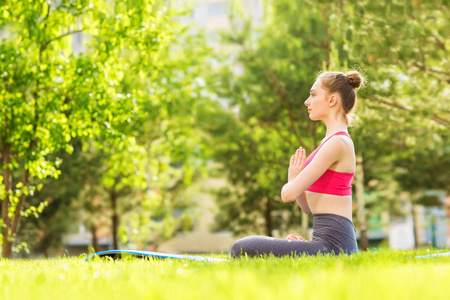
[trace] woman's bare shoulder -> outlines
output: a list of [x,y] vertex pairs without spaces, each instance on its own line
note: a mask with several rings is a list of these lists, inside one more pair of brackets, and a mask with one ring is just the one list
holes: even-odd
[[329,149],[331,148],[335,150],[341,150],[345,151],[349,149],[349,147],[354,148],[352,139],[346,136],[342,135],[334,135],[321,147]]
[[332,153],[336,162],[339,161],[350,159],[354,158],[354,153],[355,151],[353,141],[349,137],[342,135],[334,136],[327,141],[323,146],[323,152]]

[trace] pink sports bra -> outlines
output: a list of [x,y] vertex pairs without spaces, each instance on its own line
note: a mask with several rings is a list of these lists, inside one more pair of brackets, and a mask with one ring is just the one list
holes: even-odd
[[[323,175],[307,189],[307,191],[335,195],[352,195],[352,188],[351,183],[354,177],[355,173],[343,173],[327,169]],[[343,135],[347,136],[351,138],[346,132],[337,132],[331,136],[320,145],[309,155],[304,164],[304,169],[310,163],[316,154],[319,150],[329,139],[335,135]]]

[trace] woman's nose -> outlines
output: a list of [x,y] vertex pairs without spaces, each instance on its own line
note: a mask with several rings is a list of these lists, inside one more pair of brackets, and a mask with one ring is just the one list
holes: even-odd
[[309,98],[306,100],[305,100],[304,104],[307,106],[309,106],[309,101],[308,103]]

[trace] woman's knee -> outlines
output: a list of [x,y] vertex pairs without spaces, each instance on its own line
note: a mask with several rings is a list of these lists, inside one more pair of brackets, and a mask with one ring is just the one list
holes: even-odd
[[249,236],[235,241],[231,247],[230,252],[230,256],[233,257],[238,257],[242,256],[246,254],[252,255],[255,250],[254,248],[255,248],[252,241],[257,236]]
[[231,247],[230,250],[230,255],[232,258],[235,257],[239,257],[244,254],[245,242],[241,241],[244,239],[240,239],[236,241],[235,241]]

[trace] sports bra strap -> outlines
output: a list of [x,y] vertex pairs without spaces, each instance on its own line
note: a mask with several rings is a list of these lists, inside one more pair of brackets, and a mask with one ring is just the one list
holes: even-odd
[[324,144],[332,137],[336,135],[344,135],[350,138],[351,138],[349,134],[345,132],[342,131],[338,132],[337,132],[329,137],[322,143],[317,147],[319,148]]

